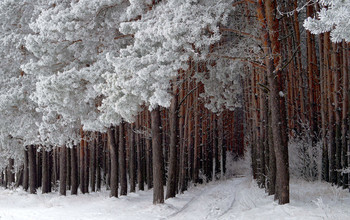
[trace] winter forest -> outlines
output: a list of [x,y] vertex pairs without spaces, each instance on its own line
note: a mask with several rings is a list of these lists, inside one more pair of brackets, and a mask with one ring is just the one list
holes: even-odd
[[349,190],[350,156],[350,1],[343,0],[2,0],[0,7],[0,219],[286,219],[350,219],[350,195]]

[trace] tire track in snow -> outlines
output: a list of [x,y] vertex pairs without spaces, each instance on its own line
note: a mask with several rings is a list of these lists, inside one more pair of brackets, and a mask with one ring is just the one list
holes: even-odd
[[183,211],[187,208],[188,208],[191,203],[195,200],[197,199],[202,195],[203,195],[206,189],[206,188],[203,189],[196,195],[187,202],[182,208],[175,212],[163,219],[169,219],[174,217]]
[[[163,219],[173,219],[189,212],[189,216],[193,215],[198,209],[203,207],[203,205],[205,206],[205,210],[207,210],[207,213],[197,213],[200,214],[206,214],[203,219],[215,219],[219,218],[228,213],[235,203],[238,187],[243,181],[243,178],[236,178],[226,181],[217,182],[217,184],[213,186],[208,186],[203,189],[189,201],[180,209]],[[206,204],[202,204],[204,200],[205,201],[211,201]],[[226,201],[229,199],[233,197],[233,199],[228,202]],[[221,211],[222,208],[226,208]]]
[[[233,198],[230,202],[228,207],[220,214],[219,213],[215,216],[210,216],[210,212],[206,217],[206,219],[216,219],[220,218],[230,211],[235,203],[238,190],[238,186],[243,182],[243,179],[241,178],[234,178],[236,179],[232,179],[229,181],[233,183],[231,184],[227,184],[223,187],[229,187],[230,191],[230,193],[226,193],[225,195],[230,195],[226,198],[230,198],[233,197]],[[235,193],[231,194],[232,190]],[[236,182],[237,181],[239,182]]]

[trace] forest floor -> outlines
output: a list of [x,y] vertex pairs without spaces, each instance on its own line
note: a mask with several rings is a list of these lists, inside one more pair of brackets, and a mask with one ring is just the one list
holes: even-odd
[[280,206],[273,200],[273,196],[269,196],[248,177],[235,177],[226,180],[222,180],[192,187],[183,194],[179,195],[175,198],[169,199],[162,205],[152,205],[152,190],[140,191],[117,198],[110,198],[107,191],[76,196],[60,196],[56,193],[31,195],[21,189],[10,190],[6,189],[0,189],[0,219],[13,220],[59,220],[123,219],[203,219],[307,219],[350,219],[350,196],[349,191],[334,187],[327,183],[317,182],[312,183],[298,180],[291,180],[291,204]]

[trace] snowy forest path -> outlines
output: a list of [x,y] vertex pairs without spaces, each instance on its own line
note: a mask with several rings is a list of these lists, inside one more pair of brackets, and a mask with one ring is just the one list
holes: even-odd
[[194,195],[184,206],[177,211],[165,218],[166,219],[218,219],[226,214],[233,206],[236,200],[236,196],[239,190],[241,184],[245,182],[246,178],[233,178],[228,180],[215,182],[215,186],[209,184],[203,189],[196,193]]
[[164,204],[152,205],[152,198],[153,190],[138,191],[118,198],[113,198],[109,197],[109,191],[94,192],[86,194],[70,195],[70,191],[67,192],[67,196],[58,196],[58,192],[53,192],[46,194],[37,193],[36,195],[29,194],[21,188],[13,190],[0,188],[0,219],[23,220],[54,220],[58,219],[73,220],[94,220],[99,219],[110,220],[119,219],[123,220],[170,219],[184,219],[188,220],[193,219],[230,219],[230,214],[237,214],[236,206],[240,200],[240,192],[251,182],[251,178],[245,177],[235,177],[224,180],[220,180],[191,187],[182,194],[177,195],[175,198],[167,199]]

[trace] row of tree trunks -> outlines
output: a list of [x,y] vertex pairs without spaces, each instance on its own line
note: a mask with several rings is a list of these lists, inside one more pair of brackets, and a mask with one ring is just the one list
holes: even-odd
[[[299,9],[301,1],[293,0],[278,1],[274,0],[259,1],[255,4],[242,4],[242,7],[255,8],[260,27],[262,55],[264,59],[264,65],[260,67],[253,65],[247,65],[243,68],[246,75],[244,82],[244,102],[247,142],[250,146],[251,152],[253,177],[257,179],[259,185],[266,188],[270,196],[275,193],[275,198],[282,204],[289,202],[288,144],[289,139],[298,141],[302,148],[300,152],[309,161],[305,161],[305,176],[310,175],[311,181],[319,178],[345,188],[349,185],[348,171],[349,163],[349,69],[349,46],[346,42],[330,43],[330,33],[321,34],[317,37],[308,32],[302,33],[303,28],[299,22],[299,13],[304,13],[309,17],[314,17],[320,9],[318,4],[311,4]],[[290,16],[284,16],[278,13],[278,10],[291,12]]]
[[[16,181],[35,194],[40,184],[42,193],[58,190],[60,195],[72,194],[85,193],[98,190],[103,186],[110,190],[110,196],[115,197],[126,195],[129,187],[131,192],[136,191],[136,186],[140,190],[144,190],[146,184],[149,189],[154,187],[154,203],[163,203],[165,198],[170,198],[185,190],[190,182],[199,183],[225,176],[226,150],[230,150],[237,155],[244,150],[242,130],[237,131],[231,123],[237,124],[237,130],[242,128],[243,126],[235,113],[227,110],[218,115],[209,112],[199,98],[200,93],[204,91],[203,85],[185,81],[181,87],[174,83],[174,97],[171,109],[167,110],[159,108],[151,111],[143,111],[136,117],[136,121],[132,125],[124,122],[117,126],[109,128],[106,133],[80,131],[81,140],[79,144],[71,147],[63,146],[58,147],[28,146],[24,152],[25,158],[23,168],[16,171]],[[167,190],[164,198],[164,185],[167,185]],[[182,129],[182,142],[178,136]],[[15,174],[11,171],[2,174]],[[7,176],[0,179],[8,180]],[[37,176],[40,169],[40,177]],[[19,178],[20,174],[24,178]],[[11,162],[8,167],[12,166]]]

